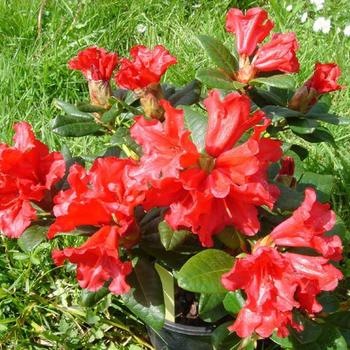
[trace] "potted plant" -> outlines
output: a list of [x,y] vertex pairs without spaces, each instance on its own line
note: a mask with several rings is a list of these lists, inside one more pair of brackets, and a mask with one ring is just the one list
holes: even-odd
[[[76,266],[77,279],[84,292],[83,303],[88,306],[110,293],[117,295],[130,310],[148,326],[151,340],[156,349],[255,349],[291,348],[298,349],[346,349],[347,332],[344,325],[350,318],[341,280],[342,241],[346,228],[329,206],[332,176],[304,172],[302,162],[308,155],[307,147],[293,142],[299,138],[308,142],[335,142],[324,123],[349,124],[348,120],[330,113],[325,94],[342,88],[337,81],[341,73],[338,65],[316,63],[313,75],[300,87],[296,87],[292,74],[298,73],[297,40],[294,33],[274,33],[267,39],[275,25],[263,8],[253,8],[244,13],[237,9],[230,9],[226,18],[226,30],[235,36],[236,47],[227,48],[218,40],[206,35],[197,38],[215,67],[199,69],[194,80],[182,88],[160,82],[168,67],[178,62],[161,44],[151,49],[139,44],[131,49],[129,58],[118,59],[118,55],[96,47],[86,48],[69,62],[69,69],[80,70],[88,81],[90,101],[72,104],[56,99],[55,104],[63,112],[51,122],[53,131],[63,137],[95,136],[100,152],[96,156],[72,155],[66,146],[60,152],[51,152],[37,139],[27,122],[17,123],[13,146],[2,145],[0,167],[4,191],[0,213],[0,229],[7,237],[19,238],[19,243],[29,249],[46,238],[59,240],[65,234],[85,237],[81,246],[56,248],[52,253],[54,263],[59,266],[68,261]],[[113,89],[110,81],[114,72],[117,89]],[[284,136],[293,133],[292,143]]]

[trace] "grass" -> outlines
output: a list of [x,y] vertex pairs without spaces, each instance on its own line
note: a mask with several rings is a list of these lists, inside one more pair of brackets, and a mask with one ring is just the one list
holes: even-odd
[[[179,85],[192,80],[198,68],[209,64],[207,57],[198,47],[196,34],[209,34],[225,41],[229,47],[233,39],[224,31],[224,19],[227,9],[239,5],[242,9],[259,4],[265,6],[283,31],[296,31],[300,44],[299,58],[301,63],[301,73],[297,80],[301,83],[309,76],[316,60],[323,62],[336,61],[343,70],[342,84],[350,86],[350,39],[335,30],[344,27],[350,17],[350,5],[347,0],[326,0],[326,8],[319,13],[315,13],[309,2],[301,1],[205,0],[140,0],[128,2],[119,0],[51,0],[43,1],[0,0],[0,116],[2,124],[0,135],[1,141],[10,142],[13,122],[26,119],[33,124],[38,135],[54,149],[59,149],[63,142],[68,143],[75,154],[89,152],[93,141],[89,138],[62,140],[52,133],[48,124],[59,112],[52,106],[52,99],[57,98],[72,102],[87,98],[87,88],[82,75],[67,69],[67,61],[82,48],[91,45],[97,45],[118,52],[120,56],[126,55],[131,46],[142,43],[148,46],[163,44],[178,58],[178,64],[169,70],[166,79]],[[80,291],[71,279],[72,274],[53,267],[48,254],[48,242],[29,253],[20,252],[15,243],[3,238],[0,244],[0,312],[0,349],[37,349],[42,348],[79,349],[136,349],[137,340],[127,331],[103,322],[118,319],[119,323],[142,335],[142,327],[122,307],[115,298],[90,311],[79,307]],[[336,175],[336,183],[332,196],[334,208],[350,224],[350,127],[332,127],[332,132],[338,141],[336,149],[324,143],[316,147],[310,146],[311,154],[305,165],[308,170]],[[334,112],[345,116],[350,114],[350,88],[332,95]],[[326,35],[312,32],[313,19],[321,15],[332,18],[332,31]],[[309,11],[309,19],[305,24],[301,24],[299,17],[303,11]],[[147,28],[144,34],[138,32],[136,28],[141,23]],[[290,2],[293,6],[292,12],[287,12],[285,8]],[[38,15],[42,5],[42,14],[38,22]]]

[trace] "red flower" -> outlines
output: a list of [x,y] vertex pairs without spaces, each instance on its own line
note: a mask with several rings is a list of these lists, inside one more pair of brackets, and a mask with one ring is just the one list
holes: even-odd
[[298,44],[296,38],[295,33],[279,33],[277,34],[273,34],[271,40],[267,43],[259,48],[256,53],[253,60],[252,59],[252,64],[258,71],[263,72],[279,71],[289,73],[299,72],[299,64],[298,60],[296,56],[296,52],[298,48]]
[[67,232],[72,230],[79,226],[84,225],[102,226],[107,225],[117,225],[119,234],[126,234],[130,227],[134,227],[134,221],[133,210],[144,198],[141,186],[136,184],[134,180],[129,176],[129,172],[135,166],[134,162],[128,159],[120,159],[112,157],[98,158],[91,168],[89,173],[82,167],[76,164],[71,167],[68,179],[70,189],[60,192],[54,199],[55,203],[54,212],[56,220],[51,226],[49,230],[49,237],[51,238],[58,232]]
[[165,121],[163,124],[159,121],[154,119],[148,121],[142,116],[135,117],[135,123],[130,130],[131,136],[143,147],[143,156],[141,159],[141,166],[133,171],[133,176],[137,177],[141,171],[141,177],[145,180],[159,179],[161,177],[177,177],[180,169],[191,165],[197,161],[199,155],[197,150],[190,138],[190,131],[185,129],[184,122],[184,112],[172,107],[169,102],[162,100],[160,104],[165,111]]
[[68,63],[68,68],[75,70],[80,70],[84,75],[87,80],[102,81],[109,81],[118,61],[118,56],[114,53],[108,53],[104,48],[91,47],[79,52],[77,57],[72,58]]
[[228,12],[226,18],[226,30],[229,32],[235,33],[236,37],[236,42],[238,53],[241,55],[249,56],[253,54],[258,44],[262,42],[269,34],[274,25],[272,21],[268,19],[268,15],[266,11],[260,8],[252,8],[247,11],[245,15],[238,8],[231,8]]
[[325,257],[337,261],[341,260],[342,256],[342,244],[340,239],[337,235],[325,236],[324,233],[332,229],[336,221],[335,213],[330,208],[329,204],[322,204],[316,201],[316,192],[311,188],[305,189],[305,197],[304,201],[298,209],[296,209],[291,217],[280,224],[271,232],[271,236],[275,243],[280,246],[293,247],[309,247],[314,249]]
[[211,156],[215,157],[227,150],[231,149],[234,144],[240,139],[244,132],[258,123],[263,118],[264,114],[262,111],[255,112],[251,117],[250,114],[250,101],[247,96],[236,93],[232,93],[226,96],[221,100],[219,92],[216,90],[211,90],[208,97],[204,100],[204,104],[207,110],[209,116],[208,123],[208,130],[206,136],[206,150]]
[[283,337],[287,336],[289,332],[287,328],[288,324],[296,328],[299,327],[292,322],[292,311],[294,307],[299,307],[299,303],[295,300],[294,295],[298,286],[292,266],[289,263],[277,250],[269,247],[258,247],[252,254],[236,260],[231,271],[222,276],[222,283],[226,289],[231,290],[244,289],[246,296],[246,301],[244,306],[239,313],[234,324],[229,329],[236,332],[238,336],[243,338],[249,336],[254,332],[264,338],[269,337],[276,328],[278,336]]
[[313,75],[305,84],[306,87],[311,88],[316,90],[318,94],[322,94],[342,89],[343,87],[337,83],[337,81],[341,75],[341,71],[338,65],[334,63],[324,64],[316,63]]
[[332,264],[328,263],[328,259],[321,257],[310,256],[288,253],[283,254],[288,260],[298,277],[298,287],[296,295],[301,307],[311,314],[317,313],[321,311],[322,307],[317,301],[316,296],[322,291],[333,291],[337,286],[339,281],[343,276],[341,272],[335,267]]
[[[247,98],[233,93],[221,100],[217,91],[212,91],[205,102],[209,113],[208,130],[205,139],[207,153],[200,154],[189,141],[189,132],[182,129],[184,124],[178,124],[174,138],[168,136],[161,128],[159,122],[148,122],[158,126],[145,132],[139,119],[133,127],[132,136],[140,142],[144,151],[141,166],[138,170],[138,176],[152,182],[152,188],[146,193],[146,208],[157,206],[171,206],[164,217],[174,229],[189,228],[197,235],[204,246],[213,246],[212,236],[228,225],[233,225],[247,235],[253,235],[258,231],[260,226],[256,207],[262,205],[272,207],[279,193],[278,189],[267,182],[267,169],[270,163],[278,160],[281,156],[280,142],[260,137],[268,124],[256,127],[252,136],[245,142],[233,147],[245,132],[262,118],[261,111],[251,116]],[[175,114],[167,112],[165,125],[174,125]],[[179,145],[184,134],[187,148]],[[183,115],[178,111],[178,116]]]
[[39,206],[45,206],[44,197],[52,187],[56,183],[64,176],[65,168],[65,164],[62,155],[57,152],[50,153],[46,145],[36,139],[31,127],[27,122],[19,122],[15,126],[14,146],[11,147],[5,144],[0,144],[0,230],[7,236],[13,238],[18,238],[36,217],[36,211],[30,202],[34,202]]
[[131,49],[130,53],[132,60],[122,58],[120,70],[115,75],[116,82],[120,87],[131,90],[143,89],[152,84],[158,84],[163,74],[165,73],[169,66],[175,64],[177,61],[163,46],[159,45],[152,50],[149,49],[139,44]]
[[279,253],[276,248],[263,246],[261,242],[253,248],[253,253],[236,260],[231,271],[222,275],[221,281],[225,288],[231,291],[243,289],[246,295],[246,301],[233,324],[229,329],[236,332],[241,337],[248,337],[254,332],[265,338],[270,336],[276,329],[278,337],[287,337],[289,333],[287,326],[291,326],[298,330],[303,329],[292,321],[292,312],[294,308],[303,309],[312,315],[322,310],[322,306],[318,302],[316,298],[320,292],[334,290],[343,274],[323,257],[306,256],[292,253]]
[[103,287],[104,283],[110,280],[109,290],[113,293],[118,295],[126,293],[130,290],[130,286],[126,283],[126,276],[130,274],[132,270],[132,266],[131,262],[124,262],[120,261],[118,253],[119,243],[118,245],[119,233],[116,227],[104,226],[92,236],[81,246],[77,248],[66,248],[62,250],[54,250],[52,254],[53,260],[58,267],[63,264],[66,259],[77,266],[77,279],[81,287],[92,291],[96,291]]

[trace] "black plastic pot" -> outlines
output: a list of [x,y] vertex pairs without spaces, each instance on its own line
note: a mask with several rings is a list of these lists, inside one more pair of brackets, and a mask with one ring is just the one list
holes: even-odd
[[164,327],[159,331],[155,331],[147,326],[149,336],[152,344],[156,350],[213,350],[211,343],[211,336],[213,329],[212,327],[197,327],[179,324],[165,321]]

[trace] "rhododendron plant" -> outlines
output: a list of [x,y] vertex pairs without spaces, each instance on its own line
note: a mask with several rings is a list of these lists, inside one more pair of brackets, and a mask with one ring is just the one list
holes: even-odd
[[[338,81],[341,69],[334,63],[326,64],[316,63],[314,74],[298,89],[289,73],[299,72],[298,45],[295,33],[274,33],[266,40],[275,25],[262,8],[250,9],[245,13],[236,8],[228,10],[225,29],[236,37],[236,52],[210,36],[200,35],[198,40],[216,67],[199,69],[195,80],[180,88],[161,81],[167,69],[178,61],[162,45],[150,49],[140,44],[130,50],[131,59],[122,58],[101,48],[91,47],[80,52],[69,63],[69,68],[81,71],[88,81],[91,101],[72,104],[56,100],[55,105],[63,111],[52,122],[52,131],[63,137],[96,136],[99,153],[94,156],[84,154],[72,155],[66,146],[59,152],[50,153],[47,147],[35,138],[31,127],[23,121],[15,125],[14,146],[0,144],[0,230],[6,236],[17,239],[29,251],[46,238],[59,241],[52,253],[53,262],[60,267],[68,260],[76,269],[76,277],[81,288],[88,290],[96,301],[111,291],[139,318],[163,337],[167,336],[171,322],[203,324],[210,322],[214,349],[274,348],[273,342],[287,349],[327,349],[321,346],[345,343],[345,320],[350,319],[346,298],[347,274],[342,272],[348,241],[342,221],[330,207],[331,175],[305,172],[301,162],[309,156],[306,142],[335,142],[325,123],[348,125],[349,121],[329,112],[330,105],[323,95],[343,88]],[[80,236],[67,247],[63,235]],[[201,82],[209,88],[201,90]]]

